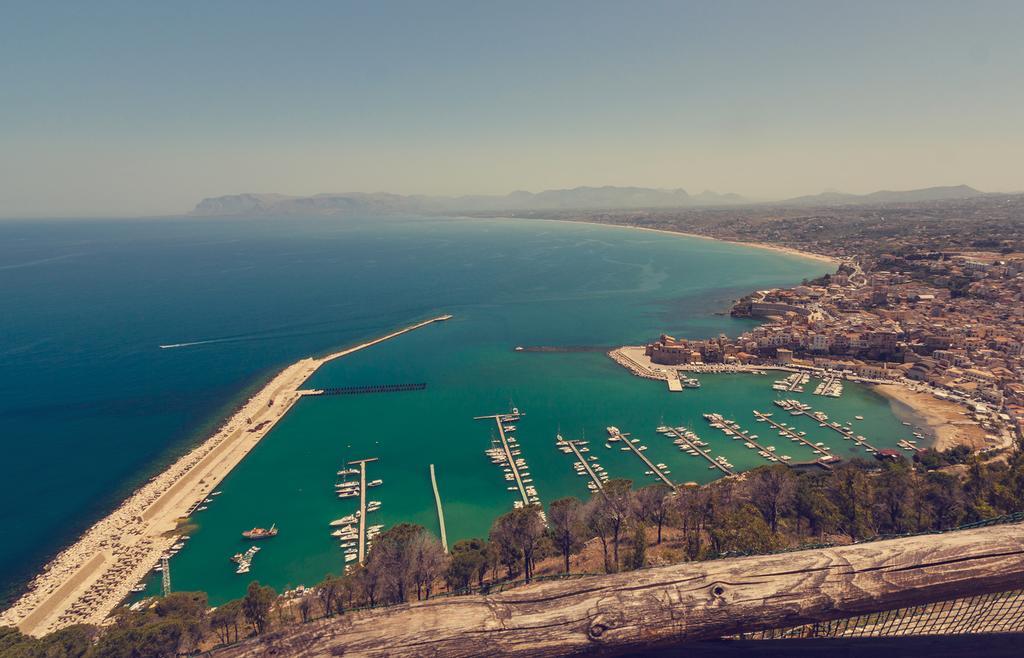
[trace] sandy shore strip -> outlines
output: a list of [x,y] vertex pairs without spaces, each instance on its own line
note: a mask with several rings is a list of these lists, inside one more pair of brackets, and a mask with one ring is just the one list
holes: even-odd
[[[646,227],[642,227],[624,223],[598,222],[584,220],[556,219],[539,219],[535,221],[551,221],[607,227],[624,228],[676,236],[680,236],[761,249],[822,262],[838,266],[842,261],[835,257],[784,246],[760,242],[732,240],[705,235],[665,229],[657,229]],[[518,219],[535,219],[533,218],[514,218]]]
[[23,632],[38,636],[75,623],[101,624],[109,614],[153,568],[179,538],[176,528],[195,506],[206,498],[222,480],[258,443],[302,396],[311,392],[300,387],[321,365],[434,323],[450,319],[451,315],[441,315],[323,357],[303,359],[286,367],[240,408],[217,432],[140,488],[115,510],[90,528],[72,545],[56,556],[30,584],[27,592],[12,606],[0,614],[0,625],[15,625]]
[[951,401],[939,399],[927,392],[914,390],[902,384],[879,384],[871,389],[890,400],[894,413],[905,420],[927,428],[935,437],[933,448],[942,451],[961,444],[976,450],[988,447],[985,430],[968,416],[964,406]]

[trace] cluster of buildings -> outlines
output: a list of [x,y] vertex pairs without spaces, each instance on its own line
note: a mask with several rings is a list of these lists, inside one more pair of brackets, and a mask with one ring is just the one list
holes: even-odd
[[1009,419],[1024,419],[1024,258],[1001,259],[999,254],[956,255],[929,253],[897,256],[888,254],[843,263],[836,274],[793,288],[758,291],[736,302],[732,310],[733,316],[763,318],[768,321],[732,339],[723,335],[705,340],[675,339],[665,334],[645,348],[654,363],[676,365],[701,363],[793,365],[844,371],[867,380],[920,381],[961,401],[984,403],[1003,411]]

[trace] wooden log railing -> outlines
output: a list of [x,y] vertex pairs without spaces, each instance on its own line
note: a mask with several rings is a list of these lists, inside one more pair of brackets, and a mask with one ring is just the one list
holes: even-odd
[[554,656],[593,651],[614,653],[841,618],[1024,587],[1024,524],[1014,524],[779,554],[695,562],[610,575],[540,583],[496,594],[443,597],[424,602],[352,613],[299,626],[219,650],[218,656],[296,655],[411,656]]

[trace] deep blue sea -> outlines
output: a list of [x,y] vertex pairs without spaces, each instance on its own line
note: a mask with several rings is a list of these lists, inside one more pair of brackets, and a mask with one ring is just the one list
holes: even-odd
[[[796,283],[830,269],[822,263],[742,246],[619,228],[534,220],[421,218],[309,219],[279,218],[0,221],[0,442],[4,466],[0,486],[0,593],[8,597],[53,555],[165,464],[203,438],[269,374],[296,359],[349,344],[442,312],[456,314],[452,325],[432,327],[317,374],[318,382],[349,384],[430,381],[435,398],[469,385],[500,392],[475,402],[473,408],[508,404],[504,380],[516,381],[516,394],[545,406],[551,423],[557,422],[561,388],[582,397],[589,384],[621,376],[616,387],[648,386],[624,374],[601,354],[522,357],[510,352],[515,345],[616,345],[646,341],[664,332],[693,337],[742,332],[751,323],[727,317],[730,301],[753,288]],[[386,396],[345,399],[338,413],[375,409],[389,422]],[[328,428],[308,409],[295,426]],[[442,418],[443,406],[416,411]],[[584,412],[566,407],[565,418],[574,420]]]

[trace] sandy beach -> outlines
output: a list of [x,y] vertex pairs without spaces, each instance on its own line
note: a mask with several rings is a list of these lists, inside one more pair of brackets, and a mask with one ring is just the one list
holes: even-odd
[[554,221],[608,227],[626,228],[669,235],[673,235],[756,248],[818,261],[834,265],[840,265],[840,259],[830,256],[804,251],[789,247],[760,242],[748,242],[718,238],[710,236],[686,232],[635,226],[627,224],[609,223],[580,220],[554,219],[546,219],[538,221]]
[[879,384],[871,389],[889,399],[897,416],[906,418],[910,422],[925,426],[936,436],[932,447],[938,450],[943,450],[959,445],[964,445],[976,450],[986,447],[985,431],[965,414],[965,407],[953,402],[937,398],[927,392],[917,391],[900,384]]
[[72,545],[56,556],[30,584],[27,592],[12,606],[0,614],[0,625],[15,625],[23,632],[38,636],[75,623],[101,624],[109,614],[153,568],[164,554],[180,539],[177,528],[195,506],[209,496],[223,479],[258,443],[302,396],[311,392],[300,387],[323,364],[450,317],[445,315],[421,322],[341,351],[317,358],[306,358],[290,365],[275,376],[251,398],[215,433],[135,492],[113,512],[92,526]]

